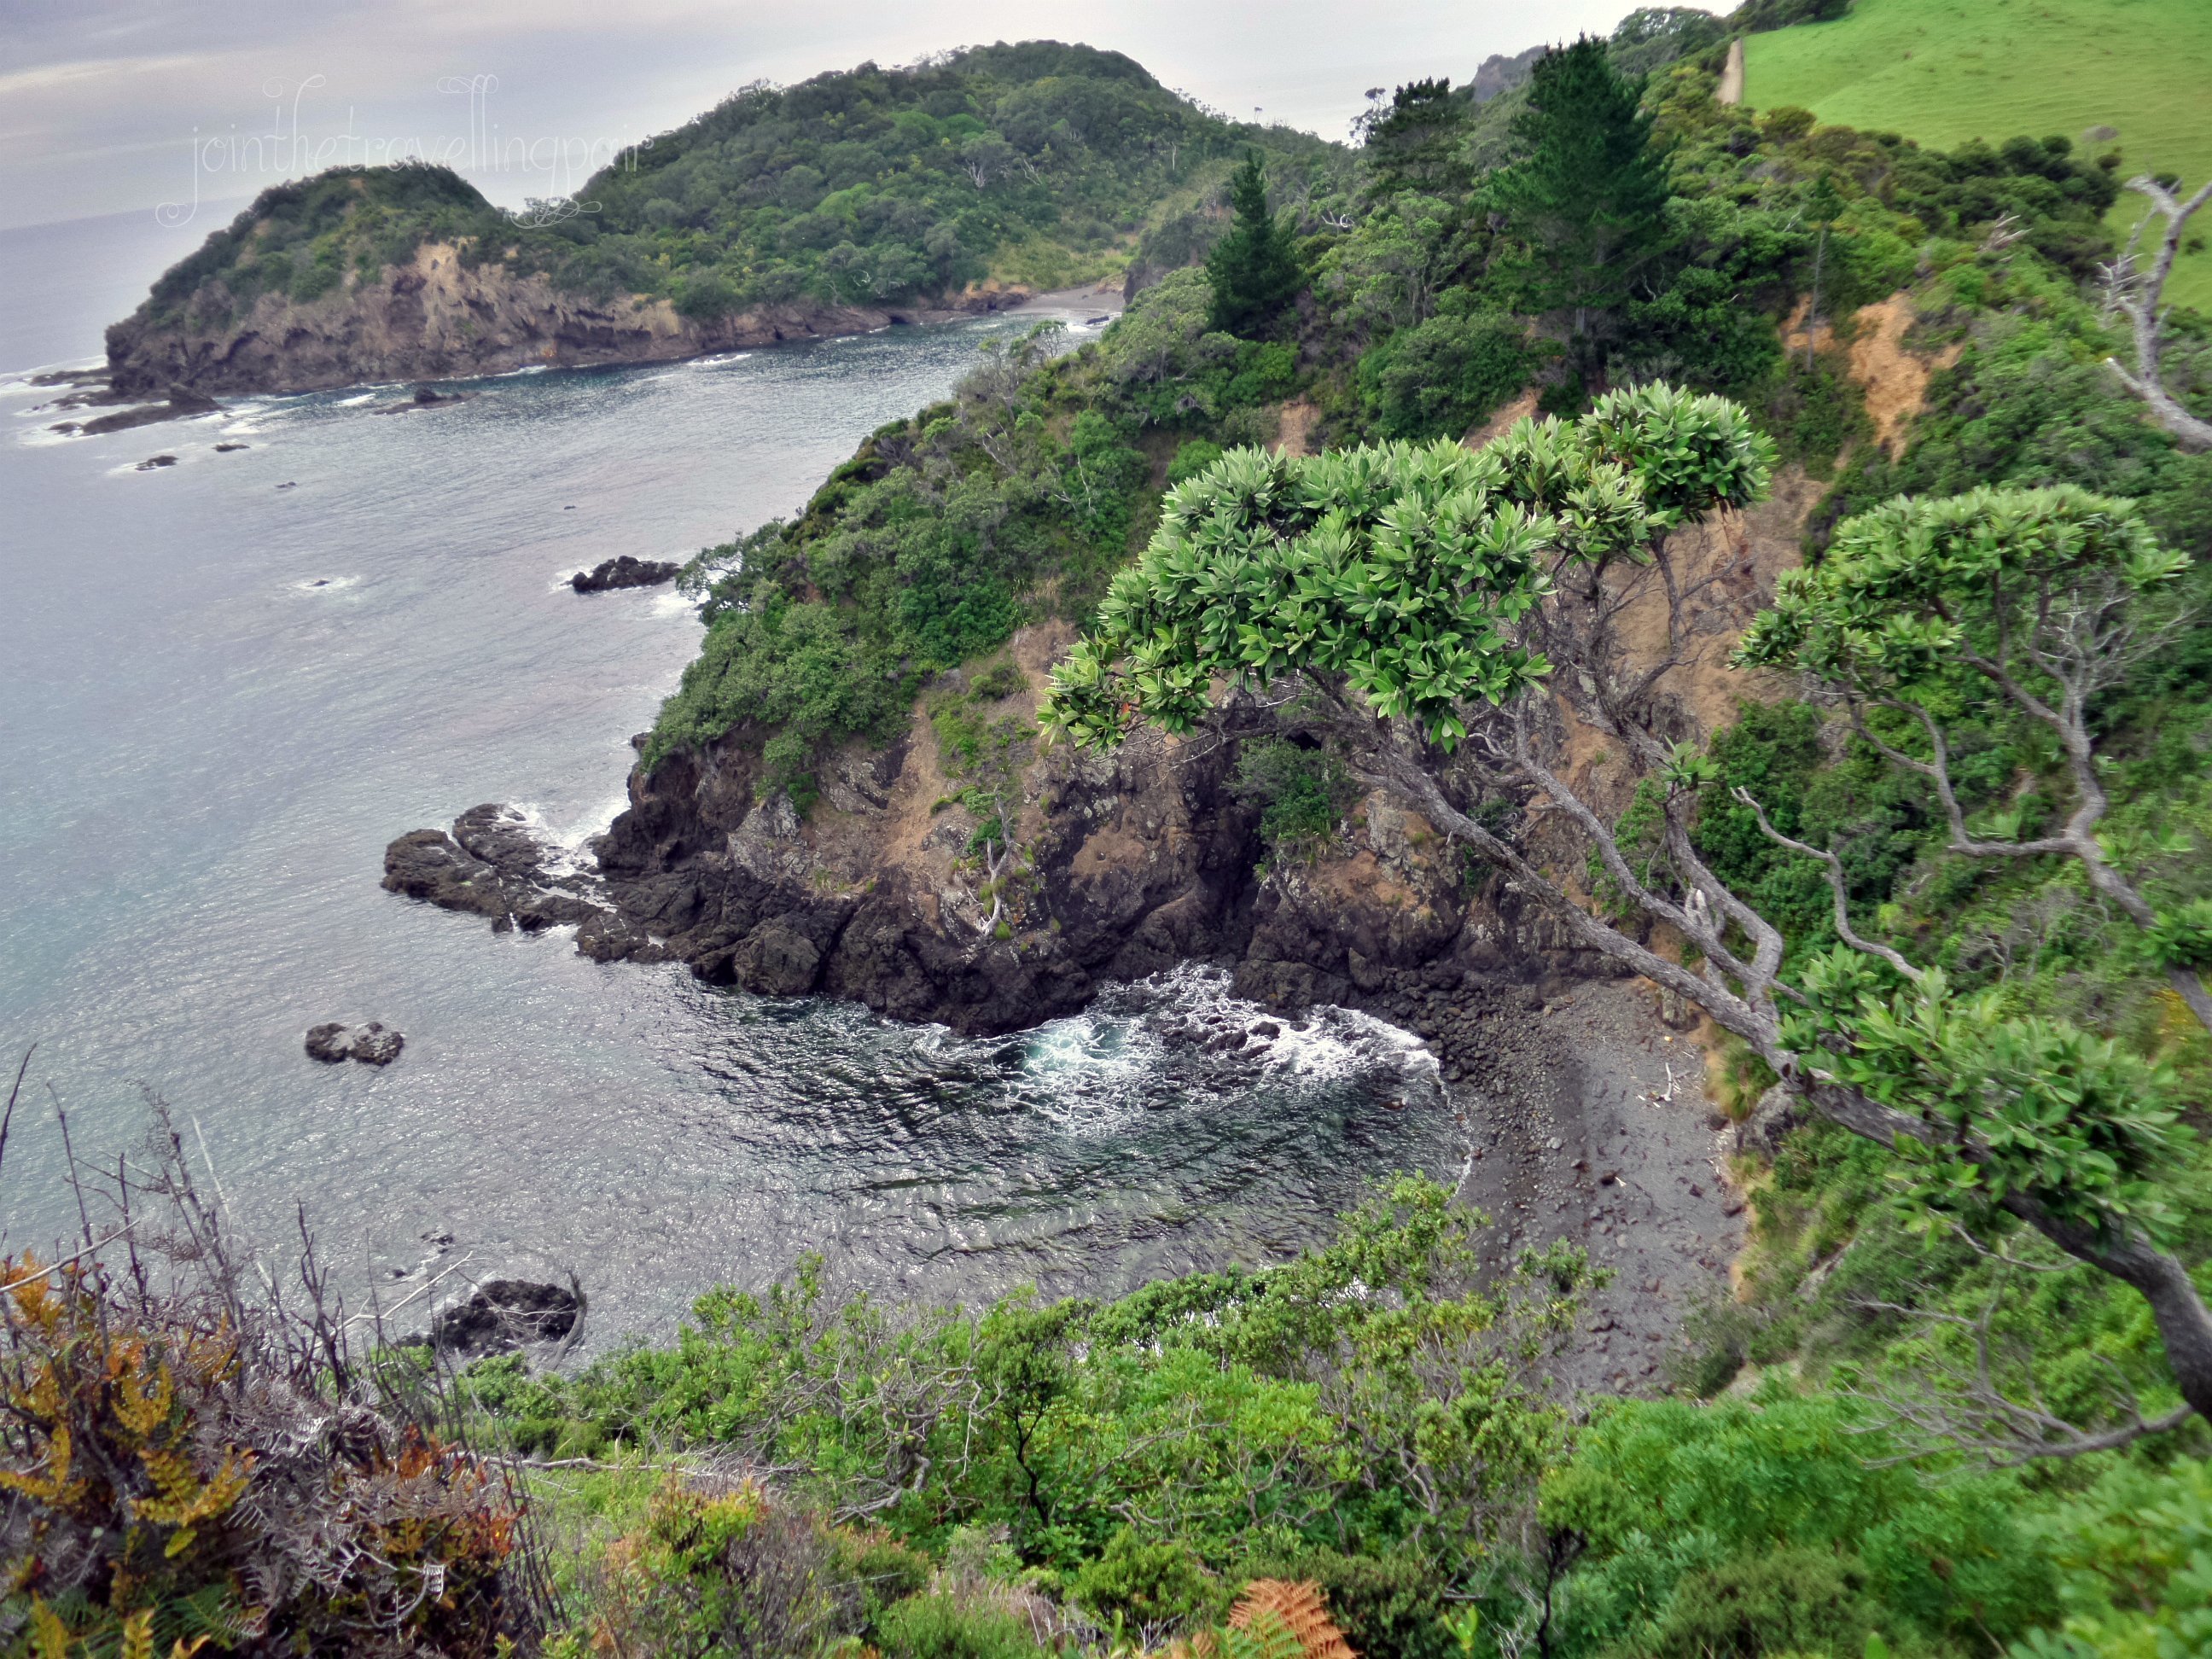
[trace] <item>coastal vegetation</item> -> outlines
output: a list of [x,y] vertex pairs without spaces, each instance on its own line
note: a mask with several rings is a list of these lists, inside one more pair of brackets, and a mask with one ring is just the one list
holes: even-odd
[[[2212,468],[2103,364],[2128,351],[2100,292],[2123,175],[2115,160],[2042,132],[1950,149],[1715,100],[1717,50],[1660,64],[1624,98],[1618,41],[1558,53],[1517,91],[1480,106],[1419,83],[1379,107],[1351,189],[1297,207],[1304,294],[1243,341],[1215,331],[1195,277],[1144,293],[1106,338],[1031,371],[1024,409],[1047,433],[1097,415],[1147,460],[1079,582],[1015,593],[1017,614],[1073,617],[1097,642],[1060,671],[1045,714],[1072,735],[1108,739],[1142,717],[1198,722],[1225,677],[1262,686],[1299,742],[1253,745],[1239,783],[1268,813],[1276,859],[1331,821],[1346,778],[1395,789],[1518,881],[1612,933],[1625,960],[1714,1012],[1730,1110],[1776,1119],[1770,1142],[1740,1164],[1756,1219],[1741,1294],[1694,1317],[1667,1400],[1586,1404],[1528,1485],[1498,1469],[1517,1518],[1437,1557],[1426,1534],[1344,1524],[1291,1541],[1259,1517],[1237,1543],[1132,1498],[1128,1527],[1062,1557],[1002,1510],[999,1578],[1083,1610],[1082,1586],[1153,1559],[1187,1633],[1218,1620],[1241,1582],[1280,1573],[1316,1582],[1355,1650],[1398,1654],[2185,1654],[2206,1638],[2202,1267],[2211,1040],[2197,1012],[2211,704],[2203,617]],[[1731,726],[1686,744],[1637,698],[1589,599],[1609,580],[1659,587],[1668,531],[1719,504],[1756,498],[1773,466],[1796,465],[1826,487],[1806,521],[1807,568],[1742,644],[1741,661],[1779,669]],[[1533,685],[1625,744],[1645,778],[1626,813],[1601,815],[1510,762]],[[1936,368],[1907,428],[1883,430],[1850,362],[1863,308],[1898,303]],[[1522,850],[1534,803],[1580,812],[1601,920]],[[2211,392],[2201,324],[2168,318],[2163,362],[2182,402],[2201,413]],[[1310,459],[1247,447],[1288,392],[1311,407]],[[1451,443],[1524,392],[1556,416],[1471,452]],[[536,1412],[545,1446],[610,1443],[574,1395]],[[1253,399],[1220,397],[1234,355],[1283,348],[1282,375]],[[702,1324],[654,1391],[743,1340]],[[785,557],[823,537],[805,520],[772,532]],[[1370,1451],[1364,1478],[1389,1486],[1409,1464]]]
[[447,167],[425,164],[339,168],[273,188],[155,284],[145,313],[155,322],[238,317],[265,292],[306,302],[411,262],[426,244],[450,247],[463,264],[546,275],[556,289],[604,301],[631,295],[668,301],[693,321],[771,305],[924,305],[989,283],[1042,289],[1120,275],[1148,229],[1198,213],[1243,151],[1265,151],[1283,182],[1318,189],[1349,166],[1342,149],[1291,130],[1233,123],[1169,90],[1122,54],[1042,41],[975,48],[890,70],[869,64],[785,88],[754,83],[687,125],[621,154],[568,199],[502,213]]
[[[1747,98],[1758,106],[1802,106],[1824,122],[1903,133],[1926,145],[1948,149],[1978,137],[1992,144],[2021,131],[2068,134],[2093,153],[2120,150],[2129,172],[2171,173],[2198,180],[2212,171],[2212,132],[2199,115],[2203,97],[2202,66],[2212,52],[2212,17],[2186,0],[2076,0],[2039,12],[2033,29],[2018,28],[2002,0],[1859,0],[1819,26],[1758,33],[1747,41]],[[2170,284],[2172,299],[2203,310],[2212,306],[2212,258],[2201,246],[2182,259]],[[2115,240],[2124,240],[2146,210],[2139,198],[2117,203],[2106,222]]]
[[[645,767],[719,743],[758,749],[758,787],[809,811],[829,751],[928,718],[993,857],[1014,833],[994,790],[1042,736],[1000,710],[1026,684],[1001,653],[1026,621],[1081,629],[1041,712],[1052,736],[1104,748],[1144,725],[1198,731],[1231,692],[1274,714],[1234,774],[1278,864],[1312,858],[1357,788],[1405,802],[1601,954],[1705,1011],[1752,1225],[1738,1279],[1688,1321],[1659,1398],[1571,1395],[1556,1361],[1602,1270],[1569,1246],[1507,1255],[1447,1187],[1403,1177],[1293,1260],[1164,1279],[1124,1297],[919,1305],[842,1288],[812,1257],[764,1291],[710,1291],[675,1341],[550,1374],[510,1355],[443,1376],[415,1348],[354,1354],[310,1262],[306,1300],[256,1297],[173,1157],[137,1206],[183,1218],[173,1274],[21,1257],[3,1266],[0,1639],[39,1656],[225,1650],[819,1654],[1021,1659],[1048,1651],[1316,1659],[2176,1658],[2212,1647],[2211,1188],[2212,459],[2106,366],[2129,350],[2100,289],[2120,168],[2042,131],[1948,149],[1716,98],[1725,35],[1656,11],[1538,61],[1525,85],[1479,104],[1436,80],[1378,99],[1356,167],[1224,129],[1206,158],[1230,213],[1207,259],[1188,221],[1157,216],[1131,258],[1182,253],[1102,337],[1068,351],[1049,330],[994,339],[950,400],[878,430],[798,514],[703,553],[689,573],[707,635],[646,745]],[[1732,650],[1744,699],[1720,730],[1698,730],[1667,696],[1698,619],[1675,550],[1792,469],[1808,483],[1803,555]],[[673,173],[577,280],[650,247],[670,298],[756,280],[765,246],[690,223]],[[1577,793],[1545,745],[1569,714],[1633,769],[1625,805]],[[2164,384],[2185,414],[2212,419],[2212,334],[2183,311],[2164,321]],[[1890,316],[1904,318],[1926,386],[1905,408],[1875,398],[1852,355]],[[271,1566],[272,1491],[347,1534],[338,1565]],[[735,155],[769,118],[764,93],[698,142]],[[1012,77],[1017,47],[890,74]],[[1147,82],[1102,71],[1103,109],[1158,112]],[[1754,6],[1741,25],[1792,25],[1840,7]],[[1029,100],[989,106],[1009,147]],[[788,268],[834,283],[830,246]]]

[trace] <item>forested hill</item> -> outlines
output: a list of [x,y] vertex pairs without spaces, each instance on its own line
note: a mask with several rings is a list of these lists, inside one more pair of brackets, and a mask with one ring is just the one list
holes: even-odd
[[754,83],[684,126],[623,153],[568,200],[510,215],[441,167],[347,167],[275,187],[156,283],[145,305],[110,332],[110,362],[123,389],[151,391],[177,380],[213,392],[296,389],[359,379],[482,372],[534,362],[583,362],[670,356],[729,343],[876,325],[886,311],[988,304],[1005,293],[1118,277],[1151,227],[1188,217],[1218,197],[1232,156],[1259,148],[1281,179],[1322,189],[1349,167],[1348,152],[1305,134],[1231,122],[1170,90],[1123,54],[1042,41],[980,47],[889,70],[869,63],[785,88]]

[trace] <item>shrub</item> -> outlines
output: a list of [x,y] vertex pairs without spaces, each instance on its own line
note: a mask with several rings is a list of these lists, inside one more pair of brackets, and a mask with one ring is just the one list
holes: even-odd
[[1028,689],[1029,682],[1017,665],[1010,660],[995,664],[976,674],[970,686],[971,697],[977,702],[996,702],[1012,696]]
[[1259,1569],[1269,1578],[1316,1583],[1324,1598],[1330,1614],[1355,1652],[1365,1659],[1445,1659],[1457,1650],[1456,1640],[1445,1621],[1444,1583],[1420,1561],[1404,1555],[1382,1557],[1315,1548],[1287,1558],[1265,1558]]
[[1863,1651],[1875,1620],[1863,1577],[1848,1561],[1828,1551],[1792,1547],[1689,1573],[1678,1583],[1644,1651],[1653,1659],[1720,1659],[1720,1656],[1754,1656],[1787,1652],[1849,1654]]
[[1520,392],[1530,378],[1535,360],[1522,320],[1502,313],[1478,312],[1465,315],[1439,315],[1391,337],[1364,355],[1358,367],[1362,393],[1377,432],[1382,436],[1420,440],[1461,436]]
[[1220,445],[1206,439],[1191,439],[1182,443],[1176,450],[1166,475],[1167,482],[1172,488],[1200,475],[1220,459],[1224,451]]
[[1220,1613],[1220,1585],[1187,1547],[1172,1540],[1146,1542],[1133,1528],[1124,1525],[1113,1534],[1102,1553],[1079,1570],[1071,1586],[1074,1600],[1109,1624],[1146,1633],[1178,1626]]
[[535,1626],[532,1604],[510,1578],[521,1506],[499,1468],[423,1429],[405,1412],[408,1367],[363,1368],[316,1297],[301,1315],[248,1292],[218,1216],[191,1188],[172,1138],[156,1146],[159,1175],[132,1177],[132,1220],[171,1226],[189,1251],[173,1261],[153,1257],[133,1242],[112,1264],[96,1255],[89,1222],[81,1253],[49,1264],[27,1253],[0,1263],[0,1488],[11,1495],[0,1516],[0,1648],[51,1658],[214,1647],[276,1652],[489,1656]]
[[969,1605],[946,1595],[927,1595],[911,1597],[885,1610],[875,1626],[882,1652],[890,1659],[1033,1659],[1045,1651],[1024,1621],[1010,1610],[990,1605]]
[[1357,786],[1341,761],[1324,749],[1305,747],[1288,739],[1271,739],[1246,745],[1231,784],[1238,798],[1261,806],[1260,834],[1271,852],[1292,851],[1310,847],[1334,831],[1340,817],[1358,799]]
[[[782,1659],[799,1659],[862,1629],[871,1606],[856,1569],[859,1560],[880,1551],[865,1544],[843,1553],[818,1519],[781,1504],[750,1481],[672,1474],[653,1495],[643,1523],[608,1546],[586,1593],[585,1609],[560,1646],[570,1650],[699,1656],[734,1651]],[[903,1581],[911,1577],[893,1567],[886,1576]]]

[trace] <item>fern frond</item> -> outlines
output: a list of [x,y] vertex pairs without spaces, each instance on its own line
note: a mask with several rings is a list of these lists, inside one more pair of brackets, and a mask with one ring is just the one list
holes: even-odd
[[1263,1627],[1273,1623],[1288,1635],[1294,1645],[1287,1656],[1269,1651],[1249,1659],[1358,1659],[1354,1650],[1330,1616],[1318,1583],[1281,1580],[1256,1580],[1248,1584],[1231,1613],[1230,1630],[1261,1635]]

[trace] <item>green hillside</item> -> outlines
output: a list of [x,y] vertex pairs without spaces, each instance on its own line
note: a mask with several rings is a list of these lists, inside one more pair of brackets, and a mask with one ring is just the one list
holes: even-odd
[[[1904,133],[1925,145],[1948,149],[1974,137],[1997,143],[2015,135],[2081,137],[2091,127],[2117,128],[2124,176],[2143,170],[2177,173],[2193,184],[2212,172],[2212,4],[2197,0],[1860,0],[1847,18],[1757,34],[1747,40],[1747,100],[1755,107],[1804,106],[1828,123]],[[2201,246],[2179,262],[2169,297],[2212,311],[2212,252]],[[2141,198],[2129,195],[2112,211],[2108,222],[2123,237],[2140,216]]]
[[623,155],[586,183],[575,199],[514,219],[442,167],[344,167],[276,186],[154,285],[148,316],[235,318],[266,291],[309,301],[408,259],[424,240],[455,240],[467,264],[495,259],[602,301],[629,293],[668,299],[696,320],[764,303],[877,304],[927,301],[987,280],[1044,289],[1121,274],[1147,231],[1193,218],[1248,148],[1268,155],[1282,185],[1320,189],[1349,164],[1343,148],[1287,129],[1231,122],[1169,90],[1127,56],[1079,46],[1036,41],[969,49],[898,69],[865,64],[786,88],[750,85],[701,117]]

